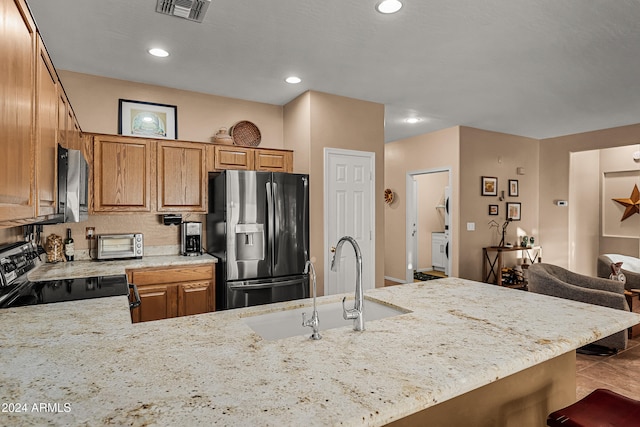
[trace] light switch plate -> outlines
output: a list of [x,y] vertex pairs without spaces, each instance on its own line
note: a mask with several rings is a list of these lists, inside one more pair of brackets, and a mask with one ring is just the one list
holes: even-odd
[[475,231],[475,223],[473,222],[467,222],[467,231]]

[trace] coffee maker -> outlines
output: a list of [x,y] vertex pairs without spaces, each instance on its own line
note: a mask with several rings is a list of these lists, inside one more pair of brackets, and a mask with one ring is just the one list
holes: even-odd
[[181,254],[185,256],[196,256],[202,254],[202,222],[183,222],[181,225]]

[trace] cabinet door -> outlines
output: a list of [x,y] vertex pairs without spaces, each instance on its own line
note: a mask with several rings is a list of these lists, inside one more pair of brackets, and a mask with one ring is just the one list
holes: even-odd
[[36,183],[38,198],[36,216],[53,214],[56,209],[57,187],[57,133],[58,117],[57,113],[58,101],[58,85],[56,73],[40,37],[38,37],[37,73],[36,77],[37,85],[36,108]]
[[285,151],[273,150],[257,149],[255,152],[255,169],[259,171],[288,172],[292,171],[293,156],[291,152]]
[[234,169],[239,170],[253,170],[255,161],[254,154],[254,150],[250,148],[233,147],[225,146],[215,146],[215,155],[214,164],[216,170]]
[[207,176],[205,160],[205,144],[162,141],[157,143],[157,208],[158,212],[169,211],[177,211],[206,212],[206,182]]
[[141,302],[140,306],[132,310],[132,321],[135,323],[169,318],[177,316],[177,287],[174,285],[139,285],[138,290]]
[[157,267],[131,270],[127,272],[129,282],[138,285],[141,302],[140,306],[132,311],[132,321],[136,322],[161,319],[171,317],[203,313],[215,310],[215,264],[206,264],[202,265],[186,265],[170,267]]
[[151,140],[101,135],[94,137],[94,212],[150,212],[151,188],[150,182],[152,178],[151,163]]
[[68,148],[77,150],[80,149],[79,130],[75,116],[70,104],[68,104],[67,115],[67,130]]
[[33,107],[35,88],[35,61],[36,37],[35,26],[24,1],[2,0],[0,4],[0,81],[0,126],[0,221],[30,218],[35,216],[36,195],[34,182],[33,129]]
[[68,116],[69,106],[67,98],[65,93],[60,82],[58,82],[58,143],[65,148],[69,148],[68,133]]
[[206,281],[204,282],[183,283],[178,286],[178,316],[199,314],[214,311],[215,290],[214,285],[211,281]]

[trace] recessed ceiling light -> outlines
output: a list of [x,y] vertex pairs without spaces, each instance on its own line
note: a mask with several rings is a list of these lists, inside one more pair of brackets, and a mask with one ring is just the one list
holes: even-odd
[[154,56],[159,57],[165,57],[169,56],[169,54],[166,50],[158,48],[153,48],[148,50],[148,53]]
[[410,118],[405,119],[405,122],[410,124],[414,124],[419,122],[422,120],[419,118],[412,117]]
[[381,13],[386,14],[390,14],[398,12],[402,7],[402,3],[398,0],[384,0],[376,3],[376,10]]
[[297,84],[301,82],[301,79],[298,77],[294,76],[290,76],[285,79],[286,82],[292,84]]

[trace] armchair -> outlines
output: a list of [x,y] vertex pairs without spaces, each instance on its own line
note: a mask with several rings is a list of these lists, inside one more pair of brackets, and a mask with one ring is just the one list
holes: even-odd
[[621,272],[625,275],[626,279],[625,289],[629,290],[634,289],[640,289],[640,258],[617,254],[605,254],[599,256],[597,260],[597,276],[603,278],[609,278],[611,271],[611,263],[623,262]]
[[[581,275],[551,264],[539,263],[530,265],[528,272],[528,289],[533,292],[606,307],[629,311],[629,307],[625,298],[623,283],[612,280]],[[624,330],[594,342],[593,344],[617,350],[625,349],[627,344],[627,331]]]

